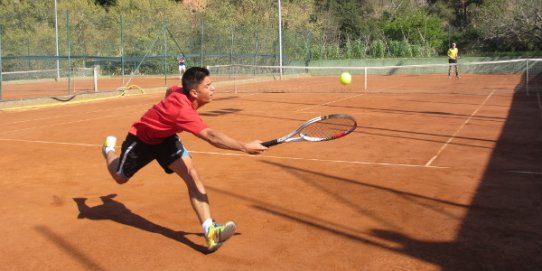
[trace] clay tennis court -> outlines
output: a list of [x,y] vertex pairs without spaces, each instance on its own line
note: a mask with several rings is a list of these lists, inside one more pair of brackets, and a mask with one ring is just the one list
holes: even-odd
[[[181,134],[206,185],[214,218],[219,222],[235,220],[239,232],[215,253],[206,254],[200,225],[190,205],[185,184],[176,175],[165,175],[156,162],[145,168],[125,185],[117,185],[107,173],[101,151],[104,136],[113,134],[122,139],[132,123],[164,95],[160,92],[51,106],[0,110],[1,226],[3,230],[0,264],[6,270],[534,270],[542,268],[542,259],[538,251],[542,245],[542,124],[536,96],[515,91],[520,83],[519,76],[486,76],[466,75],[460,80],[447,80],[443,77],[420,83],[419,78],[402,78],[403,87],[418,88],[425,93],[368,93],[342,90],[337,81],[321,78],[252,83],[251,89],[267,88],[271,85],[294,89],[303,83],[318,86],[323,91],[316,93],[255,92],[251,93],[217,92],[214,102],[200,109],[201,116],[211,127],[243,140],[267,140],[283,135],[314,116],[336,113],[352,114],[358,121],[358,129],[342,139],[321,143],[290,143],[276,146],[257,156],[217,149],[189,134]],[[384,79],[371,85],[376,89],[394,84]]]

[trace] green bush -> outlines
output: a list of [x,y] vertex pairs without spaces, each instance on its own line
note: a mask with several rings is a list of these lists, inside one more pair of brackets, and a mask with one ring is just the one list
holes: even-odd
[[371,42],[370,48],[371,56],[375,58],[384,58],[386,54],[386,50],[384,42],[381,40],[375,40]]

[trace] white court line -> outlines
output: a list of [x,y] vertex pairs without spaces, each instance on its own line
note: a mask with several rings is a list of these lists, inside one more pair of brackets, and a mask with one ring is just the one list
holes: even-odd
[[[71,124],[79,123],[87,121],[99,120],[100,119],[115,118],[119,116],[123,116],[134,113],[141,112],[141,110],[131,111],[95,117],[90,118],[75,120],[76,121],[58,122],[53,124],[39,125],[11,130],[0,131],[0,135],[4,135],[12,133],[17,132],[25,131],[34,129],[47,128],[61,126]],[[29,120],[28,121],[39,121],[56,119],[66,117],[64,116],[58,117],[54,117],[46,118],[40,118]],[[270,113],[267,111],[243,111],[243,113]],[[316,114],[319,112],[296,112],[302,114]],[[20,122],[14,122],[11,124],[19,124],[27,121],[18,121]]]
[[461,131],[470,121],[494,94],[495,90],[493,90],[485,99],[476,109],[464,122],[455,132],[447,141],[437,152],[425,165],[430,167],[433,162],[442,152],[456,137]]
[[96,102],[123,98],[143,96],[162,94],[162,92],[158,91],[151,91],[156,88],[149,88],[150,92],[146,92],[141,94],[124,96],[119,94],[120,95],[115,95],[107,97],[96,98],[92,99],[86,99],[74,101],[64,102],[55,102],[44,104],[40,104],[21,106],[8,108],[0,109],[0,111],[13,112],[19,112],[30,111],[39,109],[55,107],[60,106],[66,106],[84,104]]
[[12,139],[6,138],[0,138],[0,141],[13,141],[17,142],[36,143],[46,144],[65,145],[74,146],[93,147],[100,147],[101,145],[96,144],[78,143],[58,142],[49,141],[33,140]]
[[13,112],[19,112],[35,110],[39,109],[55,107],[60,106],[64,106],[75,105],[94,102],[96,101],[100,101],[112,99],[122,97],[121,95],[117,96],[99,98],[84,100],[75,101],[63,102],[55,102],[44,104],[40,104],[21,106],[8,108],[0,109],[0,111]]
[[[106,112],[113,112],[112,114],[106,114],[96,117],[81,119],[72,121],[62,122],[57,122],[53,124],[39,125],[23,128],[11,130],[0,131],[1,136],[10,133],[42,128],[47,128],[66,125],[69,124],[79,123],[83,122],[109,118],[116,118],[120,116],[123,117],[130,114],[135,113],[141,112],[143,110],[135,110],[120,112],[114,112],[111,110],[107,109],[105,111],[101,110],[95,110],[86,112],[82,115]],[[67,115],[60,115],[62,116],[57,116],[41,118],[32,119],[24,121],[13,122],[10,124],[21,124],[27,122],[40,121],[57,119],[62,118],[67,118],[65,117],[71,118],[71,115],[65,116]],[[0,127],[4,125],[2,124]]]
[[194,153],[211,155],[234,156],[242,156],[254,158],[262,157],[269,158],[281,159],[292,160],[298,160],[311,161],[333,163],[353,164],[370,165],[386,166],[397,167],[410,167],[423,168],[446,169],[451,167],[434,166],[430,166],[410,164],[390,163],[379,162],[361,161],[332,160],[324,159],[309,158],[295,157],[279,156],[261,155],[256,156],[252,155],[233,153],[206,152],[196,151],[189,150],[190,153]]
[[345,100],[357,97],[365,94],[363,93],[361,94],[356,95],[348,97],[347,97],[332,101],[317,105],[315,105],[299,109],[293,112],[298,112],[303,111],[317,107],[322,106],[323,106],[334,103]]
[[[52,116],[36,118],[32,119],[27,119],[19,121],[15,121],[10,123],[1,123],[0,126],[8,126],[16,124],[21,124],[38,121],[49,120],[67,118],[72,118],[72,115],[71,115],[59,114],[61,115],[56,115]],[[113,112],[113,113],[119,109],[124,109],[130,107],[135,107],[140,105],[128,105],[130,106],[126,106],[111,108],[103,109],[87,111],[81,113],[81,115],[96,114],[101,113],[99,114],[109,113]],[[118,115],[125,115],[131,113],[140,112],[141,110],[136,111],[135,110],[127,112],[125,111],[121,113],[119,111]],[[111,117],[111,114],[107,115]]]
[[[233,153],[211,152],[197,151],[189,150],[190,153],[202,154],[209,155],[232,156],[244,157],[257,158],[267,158],[287,160],[297,160],[310,161],[332,163],[350,164],[367,165],[385,166],[392,167],[403,167],[420,168],[443,169],[447,169],[451,167],[433,166],[420,165],[412,164],[390,163],[381,162],[359,161],[335,160],[320,159],[312,158],[292,157],[282,156],[254,155],[250,155],[242,153]],[[58,142],[51,141],[31,140],[14,139],[4,138],[0,138],[0,141],[10,141],[32,143],[48,144],[65,145],[73,146],[90,147],[102,147],[98,144],[78,143]]]
[[61,126],[69,124],[79,123],[87,121],[94,120],[102,119],[112,117],[110,116],[100,116],[102,117],[97,117],[84,119],[73,121],[59,123],[43,125],[41,126],[35,126],[24,128],[17,129],[13,130],[4,131],[0,132],[0,134],[6,134],[28,130],[39,128],[46,128],[58,126]]

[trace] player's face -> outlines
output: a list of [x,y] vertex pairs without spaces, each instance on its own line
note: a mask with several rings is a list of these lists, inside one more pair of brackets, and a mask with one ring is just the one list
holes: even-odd
[[210,77],[211,76],[207,76],[198,86],[196,89],[198,104],[203,105],[212,101],[215,88],[212,84],[212,81]]

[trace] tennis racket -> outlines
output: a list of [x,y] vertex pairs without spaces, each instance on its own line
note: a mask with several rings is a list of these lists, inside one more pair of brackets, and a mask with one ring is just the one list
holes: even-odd
[[333,115],[320,116],[307,121],[290,133],[282,137],[261,143],[264,146],[269,147],[283,143],[288,142],[311,141],[313,142],[326,141],[340,138],[347,135],[356,129],[357,125],[356,121],[352,116],[345,114],[331,114]]

